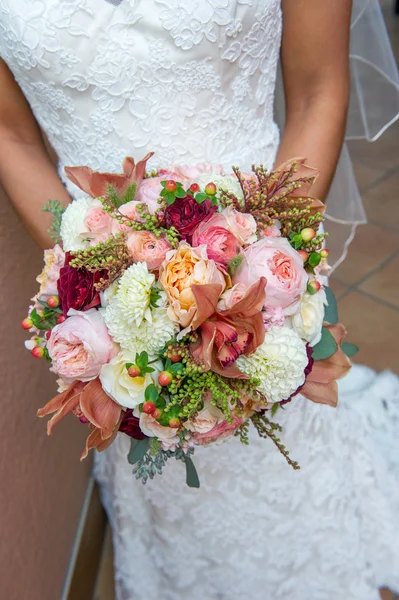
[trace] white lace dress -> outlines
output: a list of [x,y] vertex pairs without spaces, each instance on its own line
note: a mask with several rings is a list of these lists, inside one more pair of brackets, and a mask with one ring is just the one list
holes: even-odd
[[[186,488],[183,465],[171,461],[163,476],[143,486],[134,480],[126,456],[131,441],[122,433],[108,451],[96,457],[95,470],[114,532],[117,600],[234,600],[246,597],[255,600],[378,600],[377,588],[383,584],[399,591],[399,463],[397,443],[399,420],[399,384],[396,376],[359,367],[343,382],[340,406],[335,410],[297,397],[279,416],[286,445],[303,468],[294,473],[270,443],[253,438],[248,449],[234,439],[216,448],[199,448],[195,458],[201,481],[200,491]],[[88,165],[97,169],[118,171],[126,154],[140,158],[152,149],[156,154],[151,165],[206,162],[249,167],[254,162],[272,166],[279,138],[273,118],[274,87],[281,32],[280,0],[0,0],[0,55],[8,63],[60,159],[60,176],[64,165]]]

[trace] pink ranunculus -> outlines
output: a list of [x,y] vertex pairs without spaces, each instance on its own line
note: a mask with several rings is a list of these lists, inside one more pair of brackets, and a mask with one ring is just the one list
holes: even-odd
[[210,431],[203,433],[194,433],[192,437],[195,444],[201,445],[205,445],[221,440],[225,439],[232,436],[235,432],[243,423],[243,419],[233,415],[233,421],[230,425],[225,419],[221,422],[216,424]]
[[183,183],[184,180],[189,181],[195,180],[198,176],[204,173],[210,172],[215,173],[224,174],[224,169],[222,165],[199,164],[200,163],[192,166],[186,165],[173,165],[172,170],[178,180],[179,180]]
[[240,282],[227,290],[222,294],[218,304],[218,311],[227,310],[231,308],[244,297],[248,287]]
[[207,228],[202,233],[198,233],[201,225],[194,231],[192,238],[192,245],[195,247],[205,244],[207,248],[208,257],[218,263],[226,266],[235,256],[240,253],[241,249],[236,237],[231,232],[224,228],[218,226]]
[[102,366],[110,361],[118,353],[118,348],[109,335],[108,331],[101,313],[95,309],[82,312],[71,309],[68,314],[70,318],[53,328],[47,346],[52,363],[52,370],[62,377],[71,380],[89,381],[97,377]]
[[286,238],[280,237],[266,237],[246,248],[244,255],[244,259],[233,278],[233,283],[243,283],[248,286],[257,281],[262,277],[267,279],[265,309],[281,307],[285,316],[293,315],[298,308],[303,294],[307,287],[308,276],[304,268],[302,259],[296,250],[294,250]]
[[173,248],[165,237],[157,237],[154,233],[147,231],[133,231],[127,236],[126,245],[134,260],[138,262],[146,262],[149,270],[154,270],[159,268],[164,259],[167,252]]
[[158,200],[161,196],[160,195],[163,188],[160,182],[170,179],[179,180],[178,174],[166,171],[163,175],[155,177],[150,177],[143,180],[138,189],[138,197],[139,201],[146,204],[151,215],[153,215],[159,207]]
[[95,199],[87,212],[84,222],[89,232],[95,234],[107,234],[108,238],[111,233],[112,225],[113,220],[110,214],[105,211],[101,202]]
[[243,245],[254,243],[257,239],[256,234],[257,225],[253,216],[247,213],[243,213],[230,206],[222,211],[211,216],[210,218],[200,225],[200,233],[212,227],[223,227],[230,231],[237,239]]

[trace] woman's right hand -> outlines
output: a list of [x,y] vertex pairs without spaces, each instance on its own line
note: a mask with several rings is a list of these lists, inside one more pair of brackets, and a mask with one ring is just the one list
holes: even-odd
[[54,243],[47,232],[51,224],[51,216],[41,210],[49,199],[57,200],[64,204],[69,204],[70,198],[58,175],[55,165],[47,150],[39,127],[33,115],[29,105],[6,63],[0,58],[0,181],[12,203],[21,217],[28,231],[39,245],[43,248],[53,247]]

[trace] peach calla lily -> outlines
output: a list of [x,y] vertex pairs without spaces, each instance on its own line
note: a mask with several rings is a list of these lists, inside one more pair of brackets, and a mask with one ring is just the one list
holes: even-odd
[[146,168],[146,163],[152,156],[154,152],[150,152],[141,160],[136,164],[132,157],[126,157],[123,163],[123,174],[103,173],[97,172],[85,166],[65,167],[65,173],[70,180],[84,192],[95,198],[107,196],[107,189],[109,185],[113,186],[116,190],[118,194],[123,195],[131,184],[135,184],[139,185],[144,177]]
[[333,325],[325,323],[324,325],[330,332],[334,338],[338,346],[337,351],[330,357],[326,359],[315,361],[311,372],[307,377],[304,385],[301,390],[301,394],[314,402],[325,404],[335,407],[338,402],[338,391],[337,380],[345,376],[351,367],[351,362],[341,348],[341,344],[346,334],[345,327],[341,324],[335,324]]
[[67,390],[57,395],[42,408],[37,411],[37,416],[42,417],[53,414],[47,425],[47,432],[50,436],[54,427],[64,416],[70,412],[81,415],[87,420],[92,431],[86,442],[86,446],[81,456],[81,460],[85,459],[90,448],[97,448],[100,452],[110,445],[116,436],[122,417],[122,407],[113,401],[104,391],[98,378],[87,383],[77,382],[72,383]]
[[265,332],[261,310],[265,300],[265,294],[266,278],[260,278],[257,282],[250,286],[243,298],[229,309],[222,311],[217,310],[217,299],[216,289],[210,294],[209,286],[191,286],[198,309],[195,325],[200,335],[199,339],[191,345],[192,355],[203,362],[208,370],[212,370],[226,377],[246,379],[246,375],[241,372],[235,362],[239,356],[252,353],[264,340]]

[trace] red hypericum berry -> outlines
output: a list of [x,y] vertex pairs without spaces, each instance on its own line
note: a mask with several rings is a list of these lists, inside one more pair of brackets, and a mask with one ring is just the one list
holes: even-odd
[[137,365],[133,365],[129,367],[128,371],[128,375],[133,378],[134,378],[140,375],[140,369]]
[[181,356],[177,354],[173,355],[168,357],[172,363],[176,363],[181,362]]
[[56,320],[57,324],[59,324],[63,323],[66,319],[67,318],[63,315],[59,315]]
[[60,303],[58,296],[57,296],[53,295],[55,296],[50,296],[47,301],[47,305],[51,308],[53,309],[58,307]]
[[169,192],[175,192],[177,188],[177,185],[175,181],[173,180],[168,180],[165,185],[165,189]]
[[329,250],[324,248],[320,250],[320,254],[321,258],[325,259],[327,258],[329,254]]
[[178,428],[180,425],[180,419],[176,417],[172,417],[169,422],[169,426],[172,428]]
[[316,294],[321,288],[321,284],[316,280],[313,280],[309,282],[307,288],[307,292],[312,295]]
[[51,335],[51,330],[47,330],[49,331],[46,331],[45,336],[46,340],[50,340],[49,339]]
[[159,375],[158,377],[158,381],[161,386],[168,386],[172,382],[173,378],[172,374],[170,372],[166,371],[162,371]]
[[152,414],[152,415],[155,419],[159,419],[161,417],[162,413],[162,411],[158,408],[156,408]]
[[302,259],[304,263],[308,260],[309,254],[304,250],[298,250],[298,253]]
[[200,191],[200,186],[196,183],[192,183],[190,186],[189,190],[194,193],[196,193]]
[[205,193],[210,196],[212,196],[216,194],[217,189],[215,183],[211,182],[207,184],[205,188]]
[[309,227],[310,228],[304,228],[301,232],[301,237],[304,242],[309,242],[315,237],[316,233],[314,229]]
[[31,351],[31,354],[36,358],[42,358],[44,355],[44,348],[39,346],[35,346]]
[[147,414],[152,414],[155,412],[156,408],[156,406],[154,402],[148,401],[143,404],[143,412]]
[[33,326],[33,322],[32,319],[28,318],[25,318],[21,323],[21,325],[24,330],[28,330]]

